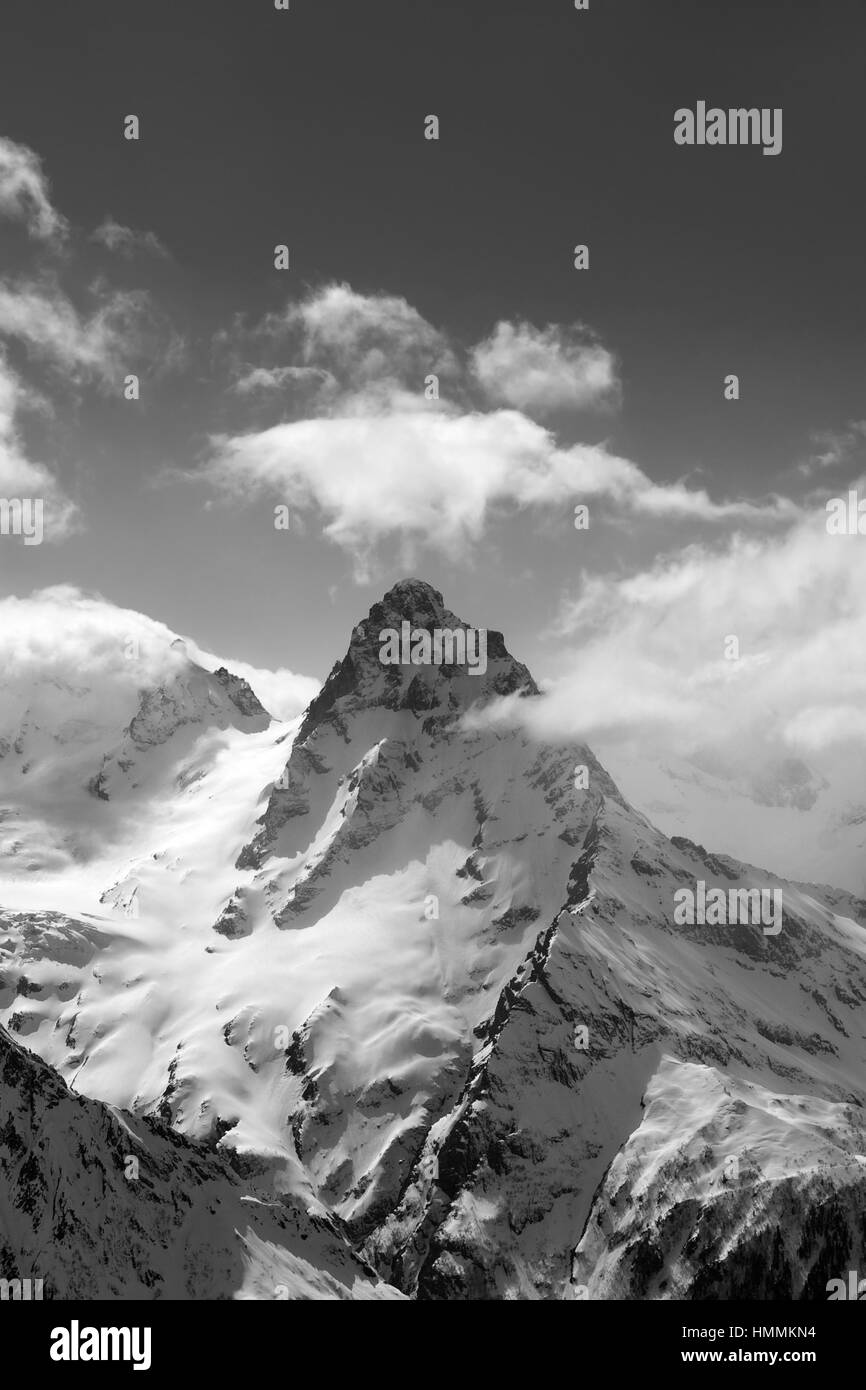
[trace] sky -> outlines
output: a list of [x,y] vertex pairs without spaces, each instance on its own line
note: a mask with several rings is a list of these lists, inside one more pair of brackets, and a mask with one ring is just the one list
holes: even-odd
[[[866,737],[857,709],[866,683],[856,652],[866,631],[866,574],[858,538],[826,535],[824,502],[859,482],[866,438],[861,65],[864,5],[647,0],[507,0],[464,3],[292,0],[286,12],[265,1],[74,5],[6,0],[0,81],[0,492],[46,499],[43,544],[0,535],[0,617],[21,647],[22,617],[92,629],[94,593],[111,609],[131,610],[237,665],[322,679],[344,650],[351,627],[398,578],[427,578],[461,618],[505,632],[510,649],[559,692],[539,718],[545,731],[619,731],[700,742],[711,722],[732,738],[757,737],[755,709],[792,745]],[[673,140],[675,110],[697,104],[783,109],[783,149],[680,147]],[[727,635],[740,634],[744,657],[733,673],[721,656]],[[126,374],[139,375],[140,400],[123,399]],[[590,528],[575,530],[577,504],[590,506]],[[589,246],[589,269],[574,268],[575,245]],[[274,506],[289,507],[289,529],[274,528]],[[739,376],[739,400],[724,398],[727,374]],[[275,268],[274,246],[289,247],[289,269]],[[139,139],[123,138],[127,115],[139,117]],[[439,401],[424,393],[429,374],[439,377]],[[440,138],[424,138],[431,113]]]

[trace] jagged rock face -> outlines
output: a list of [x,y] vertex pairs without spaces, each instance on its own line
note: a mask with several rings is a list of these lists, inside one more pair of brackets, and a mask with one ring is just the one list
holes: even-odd
[[487,671],[473,676],[463,667],[443,665],[385,665],[381,662],[382,633],[390,630],[400,632],[406,622],[412,631],[467,631],[470,626],[446,609],[441,593],[421,581],[411,580],[396,584],[379,603],[373,605],[367,618],[355,627],[346,657],[335,665],[319,696],[313,700],[299,731],[298,742],[303,744],[324,718],[334,719],[372,707],[455,714],[468,708],[473,702],[484,703],[498,695],[539,693],[526,667],[509,655],[500,632],[486,631]]
[[[382,805],[391,799],[391,813],[399,818],[406,808],[399,803],[399,785],[407,771],[415,771],[447,742],[454,744],[454,726],[469,708],[509,694],[538,695],[538,689],[527,669],[507,652],[501,633],[487,632],[487,670],[472,676],[466,668],[451,666],[382,664],[382,633],[399,630],[407,622],[413,631],[467,630],[468,625],[445,608],[441,594],[425,583],[412,580],[395,585],[354,630],[346,657],[336,664],[322,690],[304,716],[283,775],[271,795],[258,836],[240,853],[239,868],[258,867],[276,843],[280,831],[288,821],[310,814],[310,794],[317,778],[333,770],[324,751],[336,737],[347,744],[354,743],[348,725],[373,712],[382,733],[392,728],[399,736],[379,739],[362,764],[355,765],[347,775],[351,792],[356,790],[362,811],[382,823]],[[386,711],[414,716],[411,720],[388,719]],[[427,795],[426,806],[434,812],[436,791]],[[614,786],[604,775],[608,791],[617,796]],[[576,748],[574,753],[591,758],[587,750]]]
[[233,674],[224,667],[220,667],[213,674],[215,679],[223,688],[231,701],[243,716],[269,721],[270,717],[253,690],[246,680]]
[[[860,1256],[862,1058],[866,980],[865,905],[844,892],[789,883],[681,837],[671,841],[631,808],[586,747],[537,745],[512,726],[463,725],[462,713],[503,693],[536,698],[535,683],[495,634],[488,634],[488,670],[382,665],[382,630],[461,626],[427,584],[398,584],[355,630],[346,656],[292,732],[244,740],[268,772],[242,813],[235,808],[237,744],[183,786],[200,838],[149,858],[110,899],[122,909],[143,884],[138,919],[0,913],[0,1017],[80,1090],[161,1120],[229,1157],[267,1193],[289,1193],[342,1221],[384,1280],[417,1299],[695,1297],[820,1297],[827,1262]],[[769,936],[760,925],[677,925],[673,895],[700,880],[727,889],[782,891],[782,930]],[[220,836],[219,872],[201,870],[208,828]],[[786,1217],[793,1228],[780,1242],[774,1230]]]
[[294,1203],[261,1199],[219,1156],[188,1143],[156,1120],[133,1117],[71,1092],[53,1070],[26,1051],[0,1027],[0,1176],[3,1193],[3,1220],[0,1226],[0,1278],[44,1280],[43,1297],[84,1300],[169,1298],[191,1300],[230,1298],[398,1298],[353,1254],[333,1222],[301,1211]]
[[270,718],[246,681],[221,668],[212,674],[190,662],[185,670],[172,681],[156,689],[141,691],[138,710],[124,731],[118,745],[104,754],[99,771],[89,784],[92,795],[108,800],[116,784],[123,791],[130,785],[134,788],[146,773],[148,752],[169,743],[184,727],[224,729],[231,726],[253,734],[269,727]]
[[[251,934],[250,952],[262,949],[263,933],[303,934],[270,946],[270,955],[295,962],[326,949],[331,963],[315,1006],[294,1015],[285,1071],[298,1080],[284,1092],[295,1153],[313,1178],[317,1194],[364,1234],[392,1207],[432,1120],[457,1100],[486,1014],[569,893],[569,880],[604,794],[618,800],[617,789],[584,747],[535,748],[520,733],[463,732],[459,718],[469,707],[515,691],[531,699],[539,692],[526,669],[509,655],[500,634],[487,634],[487,671],[477,677],[458,667],[385,666],[380,659],[383,631],[466,628],[430,586],[411,582],[395,586],[354,631],[349,651],[301,722],[289,758],[254,836],[238,857],[239,883],[213,927],[221,935]],[[575,788],[574,770],[580,763],[592,769],[593,791]]]
[[[711,1262],[727,1298],[785,1297],[786,1281],[754,1281],[755,1254],[788,1199],[781,1194],[801,1159],[796,1211],[804,1229],[836,1183],[844,1210],[854,1213],[866,1171],[861,1109],[865,1094],[860,1065],[866,992],[866,950],[853,899],[834,903],[850,917],[837,917],[808,891],[786,884],[784,927],[775,938],[754,927],[675,927],[669,905],[676,887],[699,878],[735,886],[781,882],[682,840],[675,846],[629,809],[607,801],[577,872],[570,902],[501,998],[491,1035],[484,1032],[459,1104],[430,1131],[396,1210],[369,1239],[366,1250],[388,1276],[419,1298],[573,1297],[577,1286],[590,1298],[717,1296],[696,1252],[715,1250]],[[704,1077],[750,1076],[761,1104],[778,1106],[769,1138],[749,1146],[748,1126],[720,1088],[707,1086],[688,1112]],[[647,1103],[661,1086],[685,1101],[701,1163],[688,1167],[686,1181],[670,1184],[661,1159],[675,1166],[687,1128],[673,1108],[664,1121],[648,1129]],[[660,1171],[653,1202],[635,1211],[628,1184],[646,1177],[647,1157],[619,1162],[638,1135]],[[701,1211],[701,1184],[733,1153],[741,1153],[741,1173],[712,1210]],[[796,1228],[784,1251],[797,1297],[821,1297],[809,1259],[796,1257]],[[800,1143],[804,1110],[821,1116],[823,1153]],[[693,1262],[681,1262],[680,1240],[694,1237]],[[616,1204],[604,1195],[616,1177]],[[658,1265],[645,1277],[649,1250]]]
[[775,1093],[707,1066],[684,1064],[666,1056],[646,1089],[641,1120],[607,1170],[575,1256],[573,1274],[585,1297],[611,1299],[648,1298],[826,1300],[828,1282],[864,1265],[866,1250],[866,1130],[862,1106],[837,1104],[807,1096]]

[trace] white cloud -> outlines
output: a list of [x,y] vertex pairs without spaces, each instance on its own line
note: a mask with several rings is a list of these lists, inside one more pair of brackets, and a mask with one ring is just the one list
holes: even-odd
[[[38,867],[43,890],[46,874],[71,870],[73,892],[89,860],[102,860],[115,840],[124,843],[124,859],[128,858],[130,839],[150,854],[154,823],[148,800],[158,783],[136,777],[134,796],[112,795],[112,810],[86,794],[87,786],[104,765],[105,754],[115,750],[140,706],[142,692],[190,674],[190,660],[210,670],[222,665],[249,680],[267,708],[289,717],[298,714],[318,685],[288,671],[257,671],[245,664],[210,657],[189,640],[181,640],[164,624],[66,584],[36,591],[27,598],[0,598],[0,784],[4,785],[7,815],[0,829],[0,857],[8,871],[8,887],[15,895]],[[100,870],[97,893],[113,880]],[[169,771],[159,758],[152,772]],[[88,881],[88,896],[96,885]]]
[[278,391],[289,384],[313,384],[317,387],[335,386],[336,382],[330,373],[321,368],[297,366],[286,366],[269,368],[248,366],[233,384],[233,390],[240,394],[252,394],[260,392]]
[[616,405],[620,391],[615,357],[579,325],[567,329],[554,324],[540,330],[529,323],[500,321],[489,336],[471,350],[472,368],[489,400],[544,416],[553,412]]
[[129,369],[130,362],[142,356],[160,356],[164,365],[177,355],[178,343],[155,315],[145,291],[111,291],[101,281],[90,287],[95,306],[89,316],[82,315],[53,278],[38,282],[0,283],[0,334],[23,342],[31,353],[54,364],[74,379],[91,378],[107,383],[117,383]]
[[61,240],[67,229],[66,220],[53,208],[49,195],[49,187],[39,158],[33,150],[0,136],[0,215],[24,222],[30,235],[42,241]]
[[[92,687],[95,701],[102,709],[102,698],[121,688],[123,705],[145,684],[159,682],[180,669],[183,658],[171,647],[177,636],[169,628],[135,611],[121,608],[93,594],[87,594],[71,585],[56,585],[36,592],[25,598],[10,596],[0,600],[0,657],[9,682],[19,682],[23,695],[40,681],[69,680]],[[126,643],[132,638],[139,644],[140,660],[132,661],[125,658]]]
[[[0,354],[0,497],[39,500],[43,503],[44,541],[51,542],[62,540],[79,528],[80,519],[77,507],[65,493],[60,483],[45,465],[31,460],[26,456],[16,425],[16,419],[21,407],[32,404],[31,396]],[[9,544],[9,539],[0,537],[0,545]]]
[[91,235],[91,240],[101,243],[109,250],[130,259],[136,252],[140,250],[164,257],[168,257],[168,250],[152,231],[140,232],[119,223],[109,214]]
[[[561,673],[542,700],[498,711],[498,718],[522,718],[538,736],[628,742],[662,759],[666,752],[688,756],[709,748],[735,766],[763,759],[772,748],[802,755],[866,740],[866,721],[856,712],[866,707],[866,548],[859,537],[827,536],[823,507],[781,535],[747,539],[736,534],[720,547],[693,546],[678,556],[661,559],[649,570],[627,577],[585,577],[580,597],[565,604],[555,631],[561,645]],[[740,660],[725,659],[725,639],[738,638]]]
[[[273,392],[285,387],[315,387],[311,408],[323,415],[338,406],[343,396],[368,391],[380,397],[394,391],[422,389],[427,376],[432,373],[455,381],[459,371],[457,359],[446,337],[401,297],[382,294],[362,295],[346,284],[330,283],[249,327],[241,317],[231,329],[217,334],[214,343],[233,357],[234,390],[242,394]],[[247,352],[291,354],[293,361],[251,364],[235,356],[241,343]]]
[[293,349],[297,359],[292,365],[264,364],[251,371],[246,364],[236,390],[281,386],[318,371],[326,377],[329,390],[323,403],[329,410],[341,396],[372,392],[380,399],[396,391],[421,392],[429,374],[445,379],[443,393],[467,405],[473,397],[544,416],[555,410],[617,405],[620,389],[615,358],[583,325],[535,327],[527,322],[500,321],[490,335],[465,352],[403,297],[383,293],[361,294],[345,283],[328,283],[250,327],[237,322],[231,334],[217,334],[219,344],[234,346],[240,340]]
[[402,297],[382,294],[366,295],[354,292],[348,284],[330,284],[287,308],[284,320],[287,326],[302,329],[304,358],[307,363],[320,363],[330,367],[346,389],[355,389],[366,383],[393,380],[408,386],[420,386],[426,374],[455,370],[456,363],[446,337]]
[[183,648],[177,645],[177,634],[164,624],[134,610],[119,607],[97,594],[88,594],[71,585],[55,585],[24,598],[10,597],[0,600],[0,668],[5,674],[0,696],[0,734],[16,731],[25,710],[37,711],[46,728],[57,728],[68,715],[70,687],[74,689],[76,719],[92,720],[97,730],[123,728],[137,709],[141,688],[163,684],[182,669],[187,657],[210,670],[222,665],[248,680],[266,708],[278,717],[288,718],[300,713],[319,688],[317,682],[284,669],[268,671],[206,653],[189,639],[183,639]]
[[[87,310],[80,310],[65,293],[55,271],[36,278],[0,281],[0,340],[23,345],[28,357],[48,364],[76,385],[88,380],[115,387],[141,359],[156,360],[160,371],[177,363],[183,345],[156,313],[143,291],[113,291],[99,278],[88,288]],[[54,413],[44,391],[24,382],[11,367],[5,345],[0,348],[0,495],[6,498],[42,502],[44,540],[60,540],[81,525],[79,511],[48,467],[27,457],[20,433],[19,420],[22,410],[37,408]],[[68,229],[64,218],[53,208],[39,157],[31,150],[0,137],[0,215],[23,220],[31,236],[41,241],[62,240]],[[108,219],[97,234],[108,244],[125,245],[129,231]]]
[[[614,359],[583,330],[501,323],[471,354],[476,376],[489,391],[525,404],[526,409],[477,409],[478,381],[447,339],[400,296],[358,294],[346,284],[330,284],[265,320],[251,333],[238,324],[234,339],[294,345],[298,361],[276,367],[234,363],[235,392],[254,397],[313,384],[302,400],[296,391],[292,413],[306,415],[256,430],[214,435],[203,474],[223,495],[242,502],[265,494],[292,506],[300,520],[307,510],[320,514],[326,536],[354,558],[356,579],[370,577],[376,548],[389,541],[399,545],[403,565],[414,565],[418,549],[427,546],[456,559],[481,539],[492,520],[502,511],[544,508],[570,513],[572,505],[598,500],[612,521],[642,515],[656,519],[755,523],[793,520],[798,509],[784,499],[719,501],[681,481],[655,484],[639,467],[602,444],[561,446],[553,433],[531,418],[529,411],[614,399],[618,389]],[[441,398],[427,399],[426,377],[442,375]]]
[[240,499],[266,493],[299,509],[319,508],[327,537],[357,558],[364,575],[372,548],[389,538],[433,547],[455,557],[480,539],[496,508],[568,507],[572,500],[606,499],[612,506],[654,515],[689,516],[706,521],[785,516],[785,504],[714,503],[704,491],[690,492],[683,485],[655,486],[636,465],[593,444],[559,448],[553,434],[518,412],[464,413],[404,392],[380,397],[366,393],[342,400],[340,414],[281,424],[262,431],[214,438],[205,476],[224,494]]

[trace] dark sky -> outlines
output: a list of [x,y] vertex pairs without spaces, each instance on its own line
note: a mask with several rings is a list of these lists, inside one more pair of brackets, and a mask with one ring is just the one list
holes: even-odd
[[[0,130],[38,152],[51,178],[54,202],[74,224],[93,227],[108,210],[130,226],[154,229],[174,258],[152,272],[180,330],[197,346],[199,386],[206,376],[209,337],[239,312],[256,317],[283,303],[288,287],[271,265],[274,242],[291,245],[293,290],[332,279],[404,296],[433,322],[472,342],[501,317],[587,322],[619,356],[624,387],[623,411],[593,429],[659,481],[705,468],[708,486],[754,494],[778,485],[809,448],[809,432],[863,417],[866,344],[863,255],[864,3],[787,0],[591,0],[589,12],[576,12],[569,0],[464,0],[463,4],[394,0],[293,0],[287,14],[263,0],[104,0],[4,0],[0,58]],[[777,159],[752,149],[682,149],[672,142],[673,111],[702,99],[712,105],[784,108],[784,149]],[[189,462],[206,429],[221,427],[218,399],[204,418],[189,380],[165,404],[171,420],[150,416],[147,436],[126,445],[143,464]],[[152,609],[158,596],[124,581],[110,597]],[[143,137],[136,146],[120,139],[122,116],[138,113]],[[734,408],[722,398],[722,379],[738,372],[743,396]],[[438,145],[418,138],[428,112],[442,121]],[[574,243],[590,244],[591,272],[572,269]],[[156,615],[189,627],[197,614],[164,608]],[[56,568],[37,582],[59,579],[64,563],[54,554],[38,561]],[[101,446],[110,447],[113,426],[105,419]],[[75,582],[96,582],[85,564]]]
[[[784,461],[800,429],[855,411],[864,369],[863,152],[866,139],[862,73],[864,4],[752,0],[592,0],[589,12],[576,12],[567,0],[476,0],[463,4],[392,0],[294,0],[287,14],[260,0],[148,0],[147,4],[5,0],[0,78],[3,127],[41,152],[67,215],[87,223],[109,206],[132,225],[153,225],[187,269],[191,313],[267,309],[275,286],[266,248],[275,240],[289,240],[298,277],[400,291],[431,318],[473,333],[504,312],[561,320],[567,307],[597,328],[623,354],[628,390],[627,437],[639,438],[644,458],[678,470],[698,451],[712,464],[720,447],[750,469]],[[701,98],[715,104],[784,107],[784,150],[776,160],[738,149],[682,150],[672,144],[672,112]],[[724,412],[717,380],[728,369],[744,377],[742,410]],[[118,114],[139,112],[145,137],[136,149],[118,140]],[[440,145],[418,147],[418,122],[429,110],[441,115]],[[591,245],[592,274],[575,275],[569,249],[579,239]]]

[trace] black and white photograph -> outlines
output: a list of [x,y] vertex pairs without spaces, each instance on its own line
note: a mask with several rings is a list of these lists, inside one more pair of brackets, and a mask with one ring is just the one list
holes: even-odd
[[[558,1332],[616,1328],[668,1304],[665,1370],[689,1362],[821,1363],[818,1315],[852,1329],[851,1316],[816,1306],[866,1298],[866,7],[858,0],[130,0],[4,0],[0,22],[0,1329],[40,1316],[34,1364],[54,1378],[105,1361],[160,1375],[161,1305],[266,1302],[569,1302]],[[257,1315],[268,1336],[296,1336],[296,1314],[278,1307]],[[235,1305],[219,1317],[228,1336],[248,1316]]]

